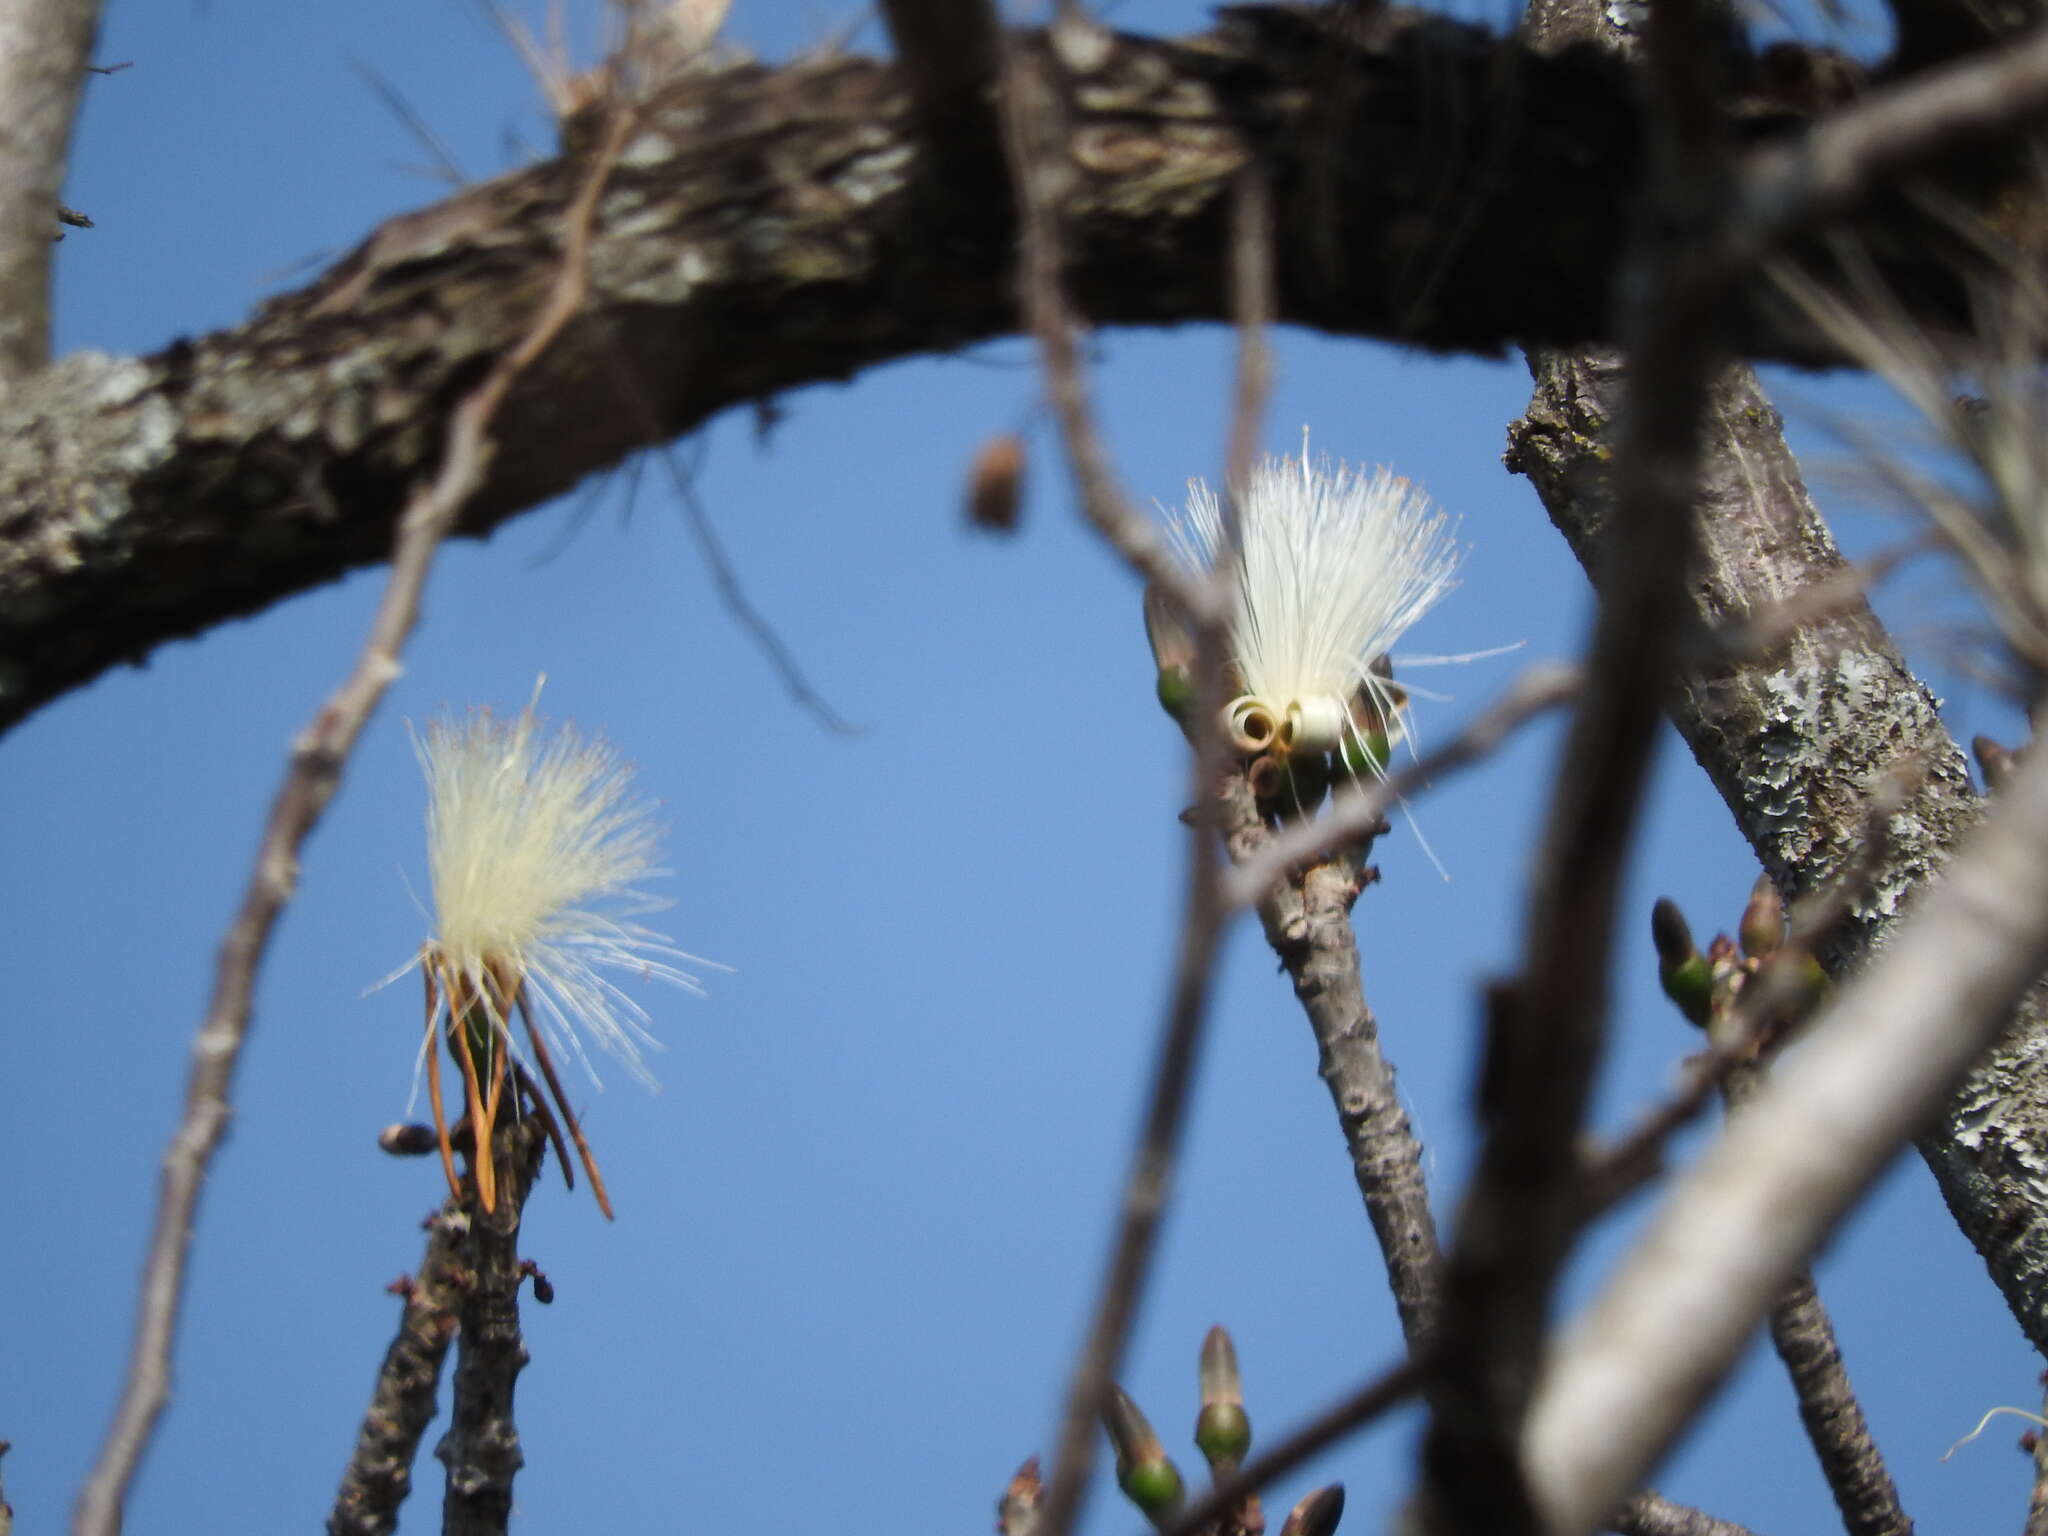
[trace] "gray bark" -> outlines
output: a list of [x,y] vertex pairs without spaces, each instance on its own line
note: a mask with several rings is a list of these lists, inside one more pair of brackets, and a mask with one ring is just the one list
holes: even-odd
[[[1215,34],[1174,43],[1108,35],[1098,51],[1050,61],[1068,96],[1068,155],[1078,174],[1062,216],[1072,297],[1095,322],[1161,324],[1228,317],[1228,199],[1238,171],[1257,156],[1275,192],[1278,317],[1328,331],[1491,353],[1513,342],[1600,339],[1638,177],[1636,108],[1620,68],[1586,52],[1551,58],[1446,19],[1388,8],[1365,15],[1244,6]],[[0,730],[112,665],[385,557],[406,490],[431,472],[455,401],[522,334],[558,264],[564,218],[596,128],[570,117],[562,156],[392,221],[311,286],[276,298],[244,325],[134,360],[81,355],[29,382],[0,415]],[[1004,177],[938,186],[945,159],[922,150],[909,97],[886,66],[831,56],[773,71],[747,66],[684,75],[654,91],[602,204],[584,309],[506,405],[491,479],[464,518],[471,536],[725,410],[908,354],[952,349],[1015,330],[1015,221]],[[1733,343],[1763,355],[1822,358],[1827,347],[1760,303],[1738,305]],[[1886,273],[1933,324],[1947,279],[1893,226]],[[1754,98],[1736,107],[1752,136],[1797,128],[1799,110]]]
[[[1832,884],[1859,847],[1869,793],[1888,769],[1910,754],[1926,761],[1926,778],[1888,828],[1891,848],[1823,959],[1841,974],[1886,945],[1903,912],[1980,814],[1961,754],[1931,699],[1866,604],[1854,600],[1797,629],[1784,648],[1765,658],[1724,664],[1696,678],[1671,705],[1673,718],[1762,862],[1789,898]],[[1917,1144],[1959,1225],[1982,1255],[2030,1342],[2048,1354],[2048,1085],[2039,1066],[2048,1049],[2048,1015],[2036,993]],[[1748,369],[1736,368],[1717,389],[1699,515],[1705,560],[1692,594],[1696,615],[1710,623],[1741,622],[1845,571],[1844,563],[1783,440],[1781,422]],[[1618,404],[1611,360],[1544,357],[1537,362],[1539,400],[1513,431],[1509,465],[1531,477],[1558,527],[1597,581],[1606,501],[1601,435]]]

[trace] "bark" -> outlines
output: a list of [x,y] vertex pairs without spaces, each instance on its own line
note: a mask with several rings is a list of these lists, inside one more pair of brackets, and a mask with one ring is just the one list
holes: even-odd
[[[1096,322],[1164,324],[1228,316],[1228,199],[1239,170],[1256,157],[1274,191],[1279,318],[1431,348],[1496,352],[1513,342],[1599,339],[1638,181],[1636,107],[1621,69],[1586,49],[1549,58],[1438,16],[1237,7],[1218,33],[1175,43],[1091,32],[1063,51],[1031,38],[1067,94],[1067,153],[1077,175],[1062,214],[1069,289]],[[596,130],[570,117],[562,156],[391,222],[310,287],[275,299],[244,325],[134,360],[81,354],[22,387],[0,420],[0,729],[113,665],[384,557],[407,489],[431,472],[454,402],[518,339],[558,266],[565,219]],[[600,211],[589,296],[571,327],[506,406],[497,463],[461,530],[475,536],[646,445],[688,431],[716,413],[908,354],[949,350],[1016,329],[1015,223],[1007,177],[940,183],[947,156],[922,150],[911,99],[891,69],[836,55],[775,70],[746,66],[684,75],[654,91]],[[1959,315],[1952,276],[1899,231],[1894,211],[1882,271],[1915,313]],[[1737,304],[1729,344],[1766,355],[1825,359],[1828,346],[1758,301]],[[1787,134],[1804,112],[1755,88],[1730,107],[1750,141]]]
[[0,0],[0,99],[8,103],[4,123],[0,123],[0,393],[41,367],[48,360],[51,249],[59,232],[60,202],[72,129],[99,18],[99,0]]
[[404,1301],[399,1327],[382,1363],[356,1443],[327,1522],[328,1536],[390,1536],[412,1484],[412,1468],[421,1438],[434,1415],[442,1367],[459,1322],[467,1273],[463,1266],[469,1220],[461,1203],[451,1200],[426,1223],[428,1240],[420,1272],[398,1284]]
[[[1760,659],[1727,662],[1691,681],[1670,705],[1674,720],[1766,868],[1789,898],[1833,884],[1861,847],[1865,800],[1889,768],[1907,754],[1921,756],[1929,771],[1888,828],[1890,850],[1850,908],[1823,960],[1839,975],[1852,970],[1887,943],[1911,896],[1931,879],[1981,810],[1962,759],[1928,695],[1865,603],[1852,600],[1798,628],[1783,647]],[[2048,1014],[2036,992],[1917,1143],[1954,1217],[1983,1257],[2030,1342],[2048,1354],[2048,1215]],[[1845,566],[1783,440],[1781,422],[1747,368],[1727,373],[1714,399],[1714,433],[1698,506],[1705,560],[1691,595],[1694,612],[1706,622],[1744,622],[1844,572]],[[1603,433],[1618,403],[1612,359],[1538,358],[1538,399],[1511,434],[1509,466],[1530,476],[1557,526],[1598,582],[1606,502]]]
[[1762,1091],[1676,1184],[1594,1301],[1564,1330],[1549,1358],[1528,1425],[1523,1460],[1552,1536],[1589,1530],[1665,1453],[1734,1362],[1777,1296],[2000,1031],[2048,960],[2048,756],[2023,761],[1979,828],[1885,951],[1833,995]]
[[[1366,844],[1275,883],[1258,898],[1257,909],[1267,940],[1290,977],[1319,1049],[1319,1069],[1337,1113],[1357,1184],[1384,1258],[1386,1276],[1411,1356],[1422,1356],[1434,1331],[1440,1298],[1442,1254],[1421,1159],[1421,1147],[1399,1098],[1394,1069],[1381,1048],[1377,1019],[1365,998],[1360,955],[1352,923],[1352,907],[1368,877],[1362,866]],[[1234,776],[1225,791],[1227,847],[1240,866],[1272,843],[1243,778]]]

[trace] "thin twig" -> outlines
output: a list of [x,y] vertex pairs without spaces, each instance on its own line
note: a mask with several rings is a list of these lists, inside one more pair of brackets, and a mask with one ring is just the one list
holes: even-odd
[[[1750,1060],[1774,1024],[1794,1012],[1810,982],[1801,966],[1784,963],[1763,966],[1740,990],[1726,1020],[1717,1024],[1708,1049],[1686,1061],[1680,1086],[1669,1098],[1643,1115],[1635,1127],[1589,1158],[1582,1180],[1583,1220],[1591,1221],[1649,1182],[1660,1170],[1662,1150],[1674,1134],[1700,1115],[1723,1084]],[[1917,757],[1899,765],[1875,787],[1867,804],[1854,858],[1828,886],[1810,892],[1794,905],[1782,951],[1786,956],[1823,954],[1891,855],[1891,823],[1918,791],[1931,765]]]
[[326,1525],[328,1536],[390,1536],[411,1486],[411,1472],[419,1442],[433,1417],[442,1366],[457,1329],[464,1287],[461,1257],[469,1218],[462,1203],[451,1198],[426,1224],[427,1244],[418,1273],[396,1287],[404,1299],[399,1327],[380,1368],[371,1399]]
[[[832,734],[856,738],[865,730],[839,714],[810,681],[792,650],[768,618],[751,602],[692,481],[677,462],[673,450],[664,445],[655,451],[670,480],[684,514],[684,518],[727,614],[751,635],[792,700]],[[652,410],[643,404],[652,428]]]
[[[1065,1394],[1052,1471],[1039,1511],[1035,1536],[1067,1536],[1078,1513],[1096,1455],[1096,1419],[1133,1327],[1170,1189],[1206,1015],[1218,939],[1230,909],[1223,897],[1216,787],[1223,778],[1227,752],[1218,721],[1225,694],[1227,638],[1222,597],[1237,579],[1236,518],[1228,512],[1214,570],[1206,582],[1193,577],[1167,555],[1155,526],[1133,514],[1119,492],[1095,428],[1062,285],[1057,216],[1064,160],[1051,145],[1059,109],[1046,83],[1007,45],[1003,63],[1004,136],[1023,223],[1022,304],[1038,339],[1072,470],[1090,519],[1136,568],[1179,601],[1195,636],[1195,719],[1192,790],[1196,805],[1173,985],[1140,1141],[1126,1183],[1112,1257]],[[1264,394],[1263,318],[1272,312],[1270,254],[1246,252],[1270,234],[1270,216],[1255,187],[1238,200],[1240,270],[1234,274],[1242,340],[1238,394],[1241,415],[1256,410]]]
[[170,1362],[198,1201],[207,1170],[228,1126],[233,1075],[249,1032],[255,979],[273,928],[296,887],[301,849],[339,787],[342,767],[399,668],[400,652],[416,624],[434,553],[485,476],[494,453],[490,425],[519,375],[542,354],[575,314],[586,292],[589,240],[597,199],[629,125],[622,114],[566,217],[562,269],[530,331],[453,411],[444,458],[434,478],[414,495],[400,521],[389,577],[356,666],[294,743],[286,776],[274,800],[239,911],[221,947],[209,1010],[197,1035],[183,1113],[164,1158],[159,1202],[141,1284],[135,1335],[125,1384],[112,1425],[74,1511],[74,1536],[118,1536],[127,1491],[170,1394]]
[[1800,1417],[1842,1517],[1847,1536],[1909,1536],[1915,1527],[1902,1508],[1897,1490],[1851,1386],[1832,1323],[1819,1298],[1810,1271],[1801,1270],[1786,1285],[1769,1313],[1769,1335],[1795,1389]]
[[1063,103],[1044,66],[1030,59],[1016,39],[1004,39],[1001,81],[1003,133],[1020,216],[1020,287],[1026,327],[1037,338],[1043,357],[1049,394],[1083,510],[1088,519],[1150,583],[1166,593],[1197,627],[1221,608],[1207,584],[1194,578],[1172,555],[1154,520],[1137,512],[1123,493],[1096,428],[1073,319],[1064,290],[1058,214],[1074,175],[1059,132]]

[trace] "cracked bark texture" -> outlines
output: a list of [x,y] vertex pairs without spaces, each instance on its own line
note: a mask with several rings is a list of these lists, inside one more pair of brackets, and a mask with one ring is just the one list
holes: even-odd
[[538,1124],[531,1119],[501,1128],[493,1139],[497,1168],[496,1210],[484,1212],[472,1178],[465,1178],[467,1220],[463,1249],[458,1346],[449,1428],[434,1451],[446,1470],[442,1529],[445,1536],[500,1536],[508,1529],[513,1503],[513,1480],[525,1463],[514,1412],[515,1382],[529,1359],[520,1328],[519,1291],[525,1277],[517,1252],[523,1207],[545,1156],[546,1144]]
[[[1439,16],[1249,6],[1231,8],[1217,33],[1170,42],[1086,30],[1047,66],[1063,87],[1073,194],[1062,210],[1069,291],[1094,322],[1156,324],[1227,318],[1229,188],[1254,156],[1274,189],[1279,319],[1442,350],[1497,352],[1512,342],[1599,340],[1638,182],[1636,109],[1623,71],[1590,48],[1548,56]],[[568,119],[562,156],[389,222],[311,286],[273,300],[244,325],[129,360],[81,353],[27,383],[0,412],[0,730],[111,666],[384,557],[407,489],[431,470],[454,402],[520,335],[557,268],[565,214],[592,151],[590,123]],[[461,530],[471,536],[716,413],[913,353],[942,352],[1015,330],[1015,222],[1006,178],[940,185],[945,158],[921,151],[909,93],[888,66],[837,55],[772,70],[748,65],[681,76],[653,91],[599,210],[587,303],[504,409],[498,457]],[[1953,273],[1905,235],[1891,210],[1883,276],[1928,323],[1963,314]],[[1761,299],[1738,306],[1731,343],[1761,355],[1825,359],[1828,346]],[[1801,110],[1749,95],[1729,107],[1749,141],[1798,128]]]
[[329,1536],[387,1536],[397,1528],[399,1511],[412,1487],[411,1471],[420,1440],[434,1415],[442,1366],[457,1328],[463,1301],[464,1271],[462,1267],[468,1223],[463,1204],[450,1199],[427,1223],[428,1240],[419,1272],[405,1288],[400,1325],[380,1368],[373,1394],[326,1526]]
[[[1867,605],[1855,601],[1803,626],[1765,659],[1723,665],[1691,679],[1671,705],[1672,718],[1787,900],[1832,883],[1856,854],[1869,795],[1889,768],[1906,755],[1922,756],[1929,769],[1910,801],[1888,824],[1891,852],[1854,902],[1822,959],[1839,974],[1887,942],[1910,899],[1940,868],[1980,811],[1961,756],[1934,704]],[[2048,1353],[2048,1078],[2039,1070],[2048,1051],[2048,1025],[2037,993],[1917,1144],[1956,1220],[1980,1253],[2031,1343]],[[1846,568],[1783,439],[1781,420],[1746,366],[1727,371],[1713,394],[1698,514],[1705,556],[1691,595],[1693,612],[1705,624],[1743,623]],[[1532,479],[1551,517],[1598,584],[1605,513],[1605,432],[1618,404],[1619,364],[1609,356],[1532,354],[1538,390],[1527,415],[1512,427],[1508,466]]]

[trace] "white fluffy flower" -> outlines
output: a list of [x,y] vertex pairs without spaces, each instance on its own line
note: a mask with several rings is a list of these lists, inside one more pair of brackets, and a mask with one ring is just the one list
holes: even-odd
[[482,1000],[520,990],[538,1024],[588,1062],[584,1036],[621,1058],[638,1078],[651,1082],[641,1047],[654,1044],[643,1008],[606,973],[652,978],[701,992],[697,978],[676,963],[695,961],[631,919],[667,905],[638,891],[639,881],[664,872],[655,867],[657,834],[649,805],[630,794],[631,769],[608,744],[564,728],[546,734],[531,707],[509,720],[477,708],[461,718],[436,720],[414,744],[428,784],[427,840],[437,930],[423,960],[438,978],[445,1008],[450,991]]
[[[1244,751],[1340,751],[1346,760],[1378,769],[1406,698],[1376,666],[1405,632],[1454,585],[1460,555],[1445,517],[1421,491],[1383,466],[1363,473],[1324,457],[1311,461],[1305,442],[1300,457],[1268,457],[1255,466],[1238,499],[1242,560],[1231,630],[1233,660],[1243,689],[1226,716],[1235,743]],[[1172,523],[1176,546],[1192,569],[1208,571],[1222,540],[1221,508],[1206,483],[1192,480],[1185,516]]]

